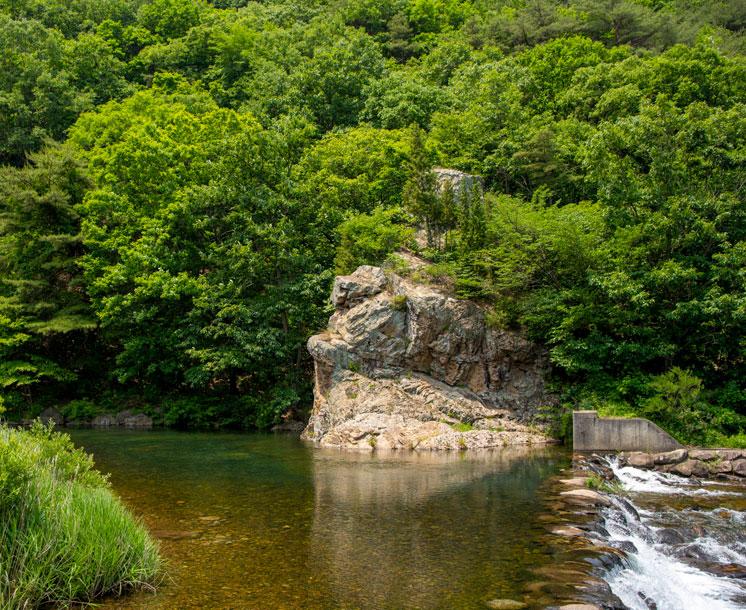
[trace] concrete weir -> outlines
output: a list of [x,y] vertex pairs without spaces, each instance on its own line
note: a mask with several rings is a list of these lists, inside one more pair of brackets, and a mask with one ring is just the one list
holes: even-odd
[[609,452],[628,451],[640,451],[656,453],[674,450],[683,447],[677,441],[655,424],[644,418],[599,418],[596,411],[573,411],[573,446],[575,451],[605,451]]

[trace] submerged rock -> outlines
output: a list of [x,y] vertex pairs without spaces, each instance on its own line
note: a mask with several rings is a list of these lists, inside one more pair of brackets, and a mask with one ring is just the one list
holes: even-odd
[[521,610],[526,608],[529,606],[526,603],[514,600],[508,599],[494,599],[486,602],[486,606],[494,610]]
[[362,266],[351,275],[336,278],[331,301],[337,307],[326,332],[309,338],[308,348],[315,361],[315,386],[314,409],[303,437],[323,446],[387,449],[460,449],[549,442],[548,438],[531,424],[540,416],[540,407],[556,403],[556,399],[545,387],[544,378],[550,369],[548,352],[514,331],[490,329],[486,324],[485,311],[469,301],[458,300],[433,287],[414,284],[396,275],[385,275],[379,267]]
[[201,533],[193,531],[171,530],[151,530],[150,534],[156,538],[163,540],[178,541],[180,540],[197,539],[201,537]]

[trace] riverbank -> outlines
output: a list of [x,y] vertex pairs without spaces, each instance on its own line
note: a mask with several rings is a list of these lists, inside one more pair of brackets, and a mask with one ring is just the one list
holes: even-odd
[[53,431],[37,423],[28,430],[0,427],[0,607],[4,610],[31,609],[50,604],[85,603],[109,594],[120,595],[127,591],[153,587],[159,578],[161,561],[157,545],[142,526],[112,493],[107,479],[94,469],[92,457],[74,447],[67,435]]

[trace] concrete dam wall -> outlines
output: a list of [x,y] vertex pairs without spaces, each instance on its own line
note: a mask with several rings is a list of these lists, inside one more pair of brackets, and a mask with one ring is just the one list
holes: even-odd
[[573,411],[573,448],[577,451],[603,451],[607,452],[626,451],[663,452],[681,448],[681,444],[655,424],[644,418],[599,418],[596,411]]

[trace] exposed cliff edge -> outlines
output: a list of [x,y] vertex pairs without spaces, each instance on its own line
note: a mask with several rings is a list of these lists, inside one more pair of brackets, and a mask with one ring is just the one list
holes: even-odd
[[557,400],[545,389],[544,376],[551,370],[547,351],[513,331],[488,329],[484,310],[472,303],[452,298],[439,289],[414,283],[376,267],[361,266],[351,275],[336,277],[331,298],[336,308],[326,332],[309,338],[308,348],[315,361],[315,396],[313,412],[303,437],[323,446],[392,449],[462,449],[551,442],[531,424],[539,417],[539,408]]

